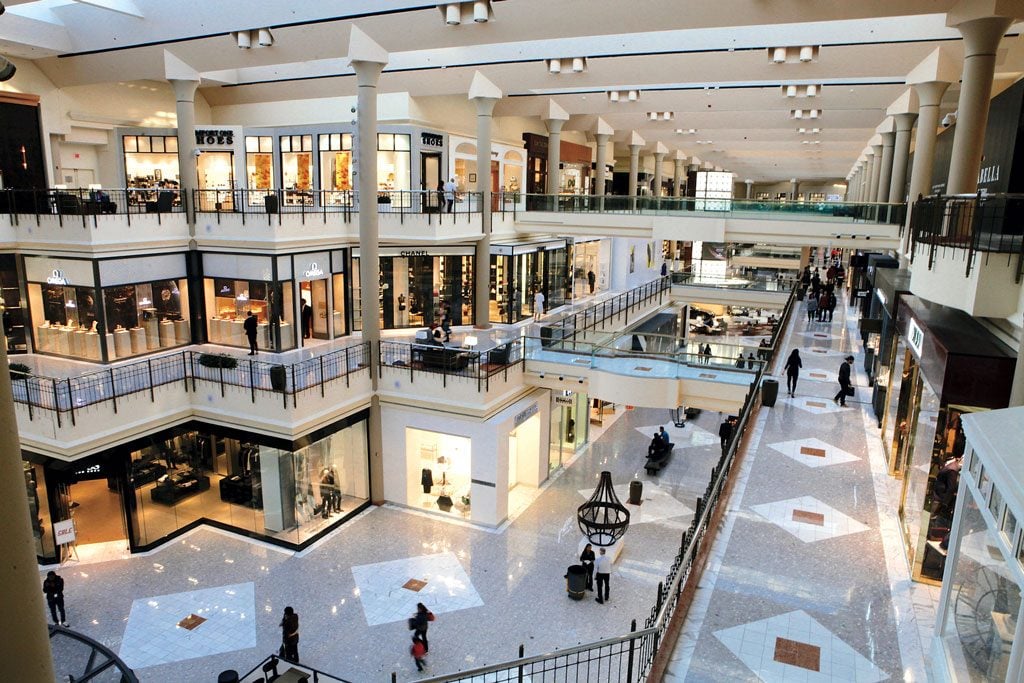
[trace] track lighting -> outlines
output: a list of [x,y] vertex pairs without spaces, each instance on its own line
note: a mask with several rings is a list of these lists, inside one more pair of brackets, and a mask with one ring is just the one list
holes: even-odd
[[609,91],[608,94],[609,100],[612,102],[619,102],[620,98],[620,95],[618,91]]
[[268,28],[262,28],[258,30],[258,36],[257,45],[261,47],[269,47],[273,45],[273,36]]
[[572,72],[576,73],[580,73],[585,71],[586,67],[586,60],[581,57],[574,57],[572,60]]
[[787,56],[787,48],[783,47],[777,47],[773,49],[772,60],[773,63],[785,63]]
[[473,4],[473,19],[475,23],[484,23],[488,21],[489,17],[489,3],[485,0],[476,0]]
[[627,96],[628,100],[632,102],[638,100],[638,91],[636,90],[629,90]]
[[548,67],[549,73],[554,74],[559,74],[561,71],[561,59],[549,59],[548,62]]
[[786,96],[791,98],[796,97],[797,93],[797,85],[787,85],[786,88]]
[[809,62],[813,60],[814,54],[814,48],[810,46],[805,46],[800,48],[799,57],[799,62]]
[[446,25],[459,25],[461,22],[461,6],[457,3],[451,3],[445,6]]
[[491,19],[492,15],[490,0],[474,0],[470,2],[450,2],[437,5],[447,25],[452,26],[460,25],[464,19],[468,22],[471,16],[474,23],[486,23]]
[[803,63],[811,62],[817,59],[819,50],[819,46],[802,46],[798,47],[768,47],[768,61],[773,64],[792,63],[800,62]]
[[818,92],[818,85],[810,84],[806,86],[806,97],[813,97],[817,96]]
[[242,49],[251,49],[251,38],[249,30],[244,31],[239,31],[233,34],[235,37],[237,42],[237,46]]

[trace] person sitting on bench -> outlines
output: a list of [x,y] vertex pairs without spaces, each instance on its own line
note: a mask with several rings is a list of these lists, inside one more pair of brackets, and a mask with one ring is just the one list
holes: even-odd
[[669,435],[662,425],[659,429],[658,435],[662,441],[663,446],[664,450],[671,450],[673,444],[670,442]]
[[648,458],[659,458],[666,454],[670,448],[666,440],[662,438],[661,432],[659,432],[654,434],[653,438],[648,450]]

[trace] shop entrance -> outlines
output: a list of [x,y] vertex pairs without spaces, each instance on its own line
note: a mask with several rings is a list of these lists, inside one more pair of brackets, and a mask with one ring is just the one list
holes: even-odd
[[587,440],[589,422],[586,418],[589,401],[587,395],[569,391],[554,392],[552,397],[551,414],[549,460],[549,473],[563,466]]
[[421,189],[424,193],[423,205],[425,211],[436,212],[441,211],[441,199],[442,195],[437,192],[438,187],[444,185],[441,173],[441,155],[437,153],[421,153]]
[[[300,282],[300,322],[305,346],[314,340],[330,340],[330,331],[328,327],[328,303],[327,280],[314,280]],[[308,304],[310,308],[308,312],[304,305]]]
[[[75,531],[75,548],[79,556],[83,553],[91,555],[107,546],[115,553],[119,553],[128,547],[128,536],[124,513],[121,478],[116,475],[111,465],[103,463],[85,467],[73,472],[62,473],[54,477],[55,487],[53,504],[55,512],[54,521],[73,519]],[[63,553],[71,553],[71,547],[65,547]]]
[[200,210],[234,211],[234,180],[233,176],[234,160],[234,153],[229,151],[204,151],[197,159],[198,188],[200,192]]

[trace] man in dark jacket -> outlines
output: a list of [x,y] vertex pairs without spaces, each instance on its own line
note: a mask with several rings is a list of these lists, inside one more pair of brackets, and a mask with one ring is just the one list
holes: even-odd
[[255,355],[257,352],[257,332],[258,320],[254,313],[250,309],[246,318],[243,323],[243,328],[249,343],[250,349],[249,355]]
[[293,663],[299,664],[298,643],[299,645],[299,618],[291,606],[286,606],[284,610],[284,615],[280,625],[282,630],[282,642],[284,649],[284,659]]
[[[68,624],[66,618],[64,599],[64,580],[53,571],[49,571],[43,585],[43,589],[54,624],[62,625],[66,627]],[[60,618],[58,621],[58,612],[59,611]]]
[[720,425],[719,432],[722,452],[723,454],[727,452],[730,438],[731,438],[736,420],[734,416],[730,416]]
[[839,369],[838,378],[840,386],[839,391],[834,398],[834,402],[845,407],[845,401],[848,394],[848,390],[851,386],[851,370],[854,360],[854,356],[850,355],[845,358]]

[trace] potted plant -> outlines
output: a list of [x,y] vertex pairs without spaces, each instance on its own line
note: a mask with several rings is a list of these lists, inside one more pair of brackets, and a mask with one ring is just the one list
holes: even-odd
[[14,381],[18,380],[25,381],[31,372],[31,368],[25,364],[16,362],[9,364],[9,368],[11,380]]
[[201,366],[212,368],[235,369],[238,363],[236,358],[225,354],[212,354],[204,353],[199,355],[198,361]]

